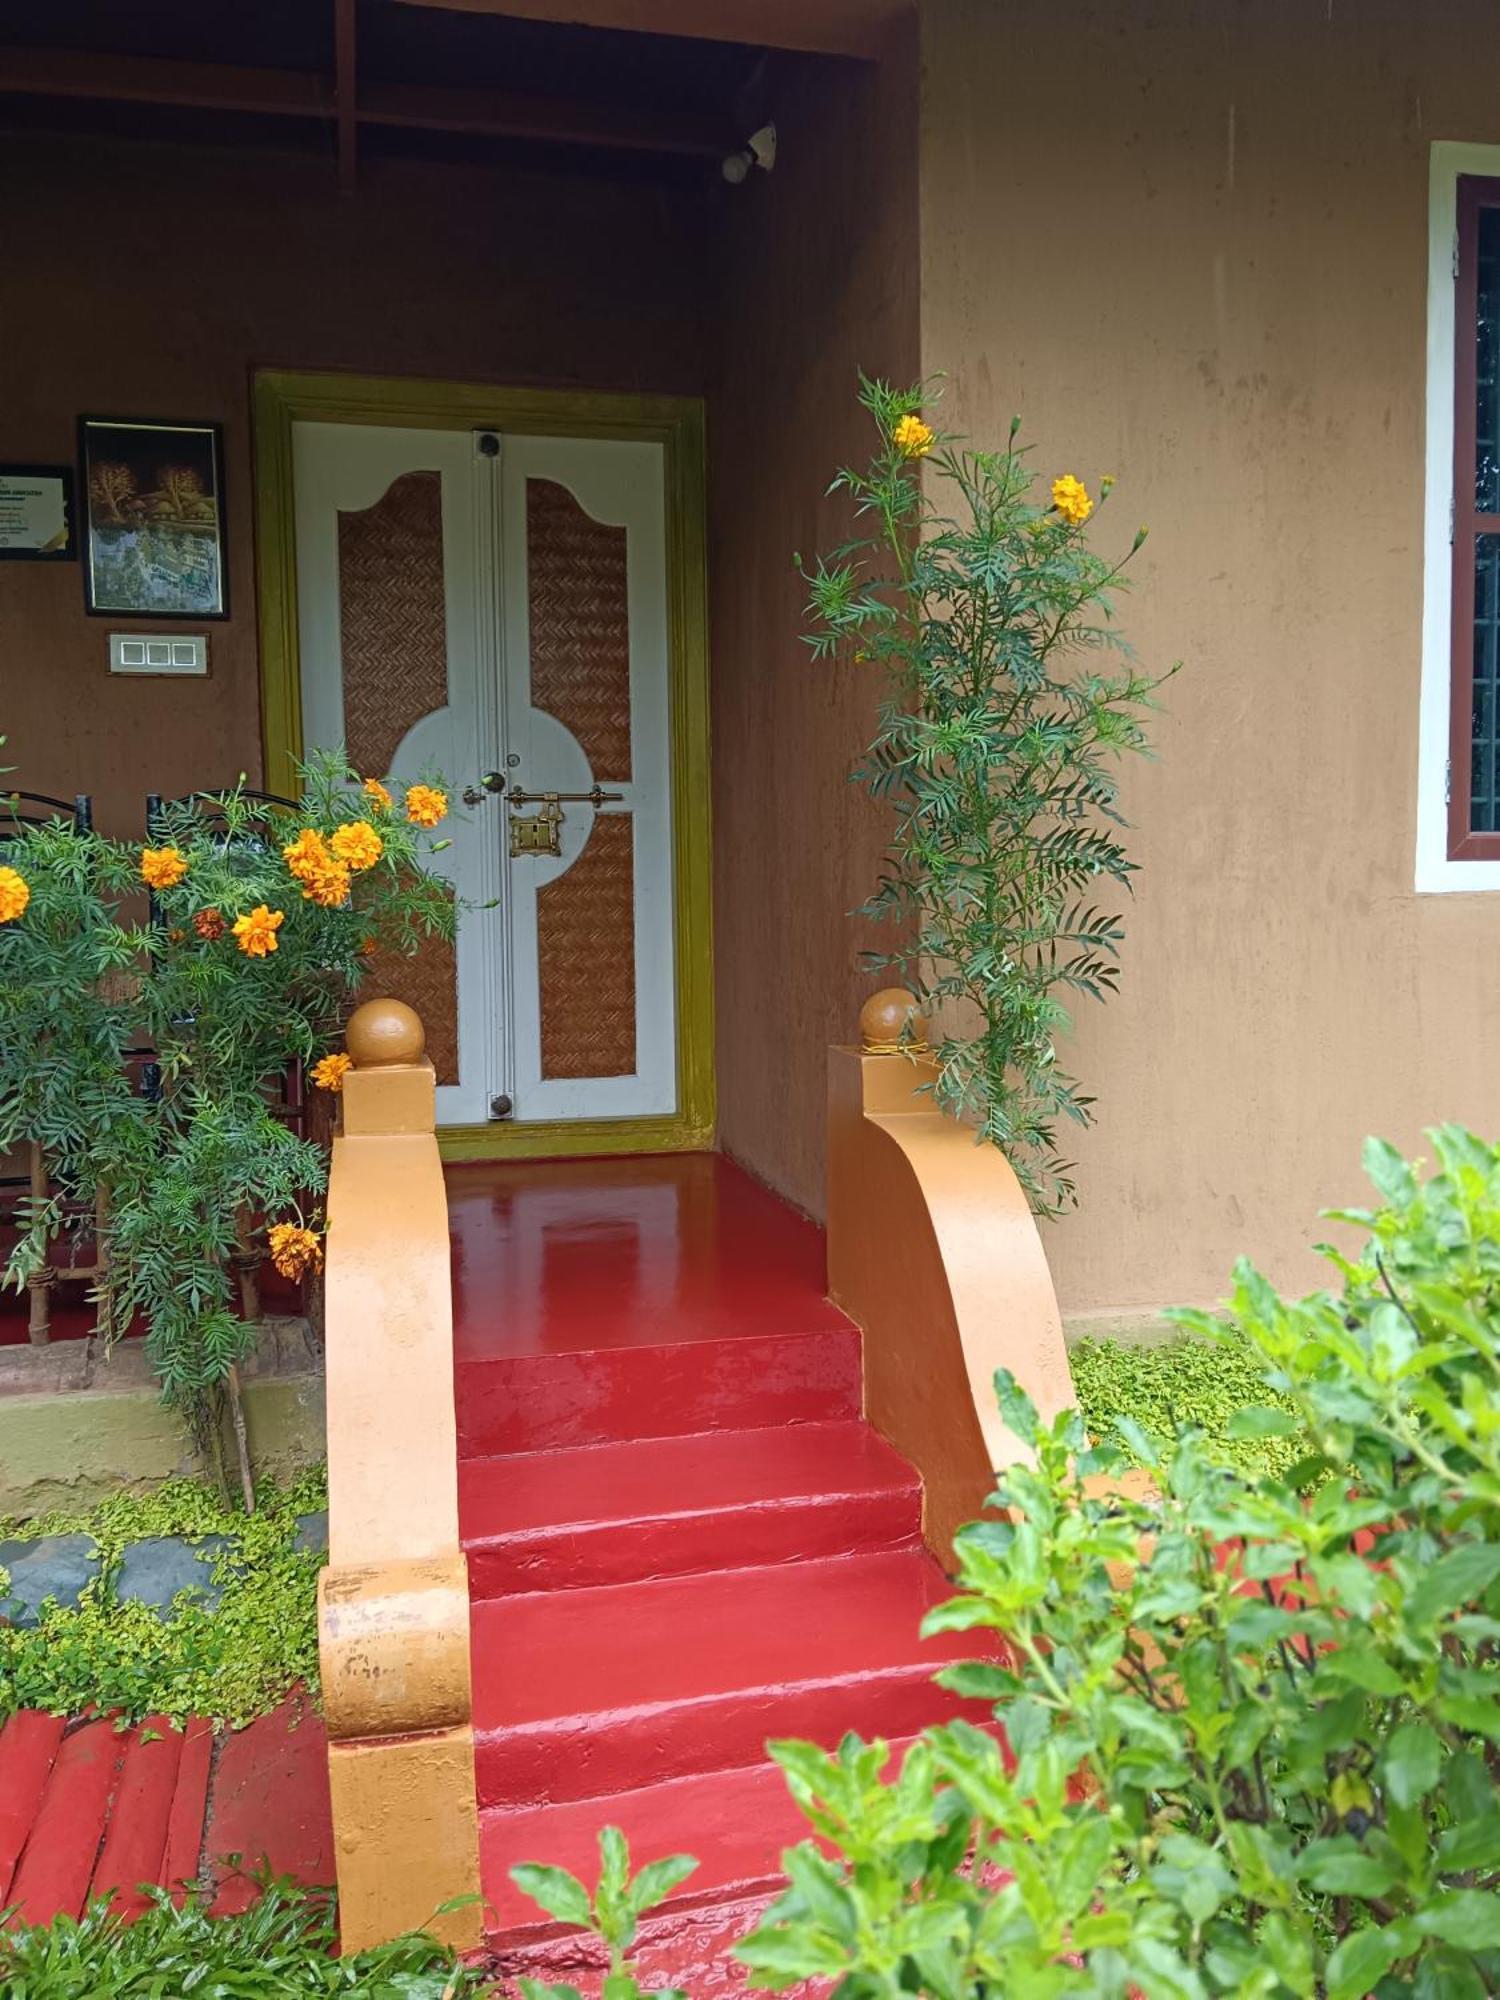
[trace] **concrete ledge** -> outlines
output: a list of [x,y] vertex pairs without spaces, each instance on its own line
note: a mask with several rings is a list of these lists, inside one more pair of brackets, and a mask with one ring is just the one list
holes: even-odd
[[[119,1491],[147,1491],[172,1477],[210,1475],[190,1447],[179,1418],[165,1406],[139,1342],[120,1345],[108,1359],[95,1359],[85,1341],[66,1341],[39,1348],[0,1348],[0,1515],[23,1518],[54,1509],[80,1511]],[[325,1455],[323,1379],[304,1321],[268,1320],[242,1374],[248,1438],[256,1471],[284,1480]]]
[[1154,1347],[1171,1343],[1186,1337],[1182,1329],[1164,1318],[1166,1307],[1148,1308],[1122,1308],[1063,1316],[1063,1331],[1066,1344],[1070,1350],[1085,1342],[1109,1342],[1128,1347]]

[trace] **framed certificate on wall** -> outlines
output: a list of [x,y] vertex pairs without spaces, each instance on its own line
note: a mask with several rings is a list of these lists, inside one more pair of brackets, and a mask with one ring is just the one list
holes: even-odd
[[0,560],[72,561],[78,554],[73,501],[73,477],[71,467],[54,465],[0,464]]

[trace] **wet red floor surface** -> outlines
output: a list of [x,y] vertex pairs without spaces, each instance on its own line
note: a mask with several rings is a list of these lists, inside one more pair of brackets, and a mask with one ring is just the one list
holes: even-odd
[[722,1156],[703,1154],[574,1162],[509,1162],[448,1169],[457,1355],[462,1360],[650,1346],[848,1325],[827,1300],[823,1233]]

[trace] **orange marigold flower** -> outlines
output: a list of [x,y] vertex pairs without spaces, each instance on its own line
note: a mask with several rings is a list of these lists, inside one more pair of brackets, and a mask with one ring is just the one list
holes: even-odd
[[325,866],[304,879],[303,898],[326,908],[338,908],[349,896],[351,879],[349,869],[345,864],[330,857]]
[[384,843],[380,835],[367,821],[359,820],[338,827],[332,835],[330,845],[335,856],[354,871],[362,871],[372,867],[382,856]]
[[19,918],[25,911],[31,898],[30,887],[23,877],[11,866],[0,867],[0,923],[10,922]]
[[362,791],[375,805],[380,811],[390,811],[393,803],[391,793],[379,779],[368,778],[363,781]]
[[180,883],[188,871],[188,860],[176,846],[168,846],[160,848],[142,848],[139,867],[142,878],[151,889],[164,889],[173,887]]
[[296,879],[305,883],[330,865],[330,853],[323,835],[317,829],[305,828],[299,832],[295,839],[281,850],[289,871]]
[[378,940],[373,936],[368,936],[362,939],[358,948],[360,954],[368,956],[374,954],[378,949]]
[[1082,482],[1072,475],[1062,475],[1053,481],[1051,492],[1053,508],[1072,526],[1081,526],[1091,515],[1094,504]]
[[316,1087],[336,1094],[341,1091],[344,1077],[354,1065],[351,1057],[341,1052],[334,1052],[326,1055],[315,1064],[310,1073],[312,1082]]
[[233,931],[240,950],[249,957],[264,957],[278,949],[277,932],[286,919],[280,910],[271,911],[266,904],[262,904],[234,920]]
[[271,1227],[268,1233],[272,1264],[279,1274],[291,1280],[299,1280],[310,1271],[320,1270],[322,1263],[322,1248],[314,1232],[298,1224],[280,1223]]
[[224,936],[226,928],[225,918],[217,908],[209,907],[197,912],[192,920],[198,936],[205,941],[216,941]]
[[177,926],[168,931],[168,941],[173,944],[181,944],[185,939],[187,934],[185,930]]
[[447,794],[442,790],[422,784],[408,786],[405,797],[406,816],[411,823],[427,828],[435,826],[445,816],[448,806]]
[[901,418],[892,431],[892,443],[903,456],[909,459],[916,459],[930,452],[935,441],[935,434],[931,427],[917,415],[909,413]]

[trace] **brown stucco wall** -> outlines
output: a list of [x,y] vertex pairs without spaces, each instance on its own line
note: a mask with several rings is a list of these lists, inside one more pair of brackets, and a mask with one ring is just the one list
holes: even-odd
[[855,402],[858,370],[905,380],[917,372],[916,57],[899,41],[882,66],[786,65],[769,96],[780,139],[775,173],[753,179],[721,211],[717,362],[709,421],[714,766],[716,978],[721,1145],[803,1208],[822,1212],[827,1044],[852,1040],[860,1002],[884,979],[859,967],[870,928],[848,916],[872,890],[886,836],[886,819],[846,777],[874,725],[875,684],[850,664],[813,664],[803,644],[805,589],[791,558],[836,546],[851,528],[847,511],[824,492],[837,466],[869,454],[870,431]]
[[340,197],[332,161],[310,156],[29,135],[0,140],[0,178],[9,191],[0,278],[0,457],[71,463],[80,412],[224,422],[231,619],[210,626],[210,675],[205,682],[110,678],[106,634],[132,621],[85,617],[78,565],[0,564],[0,730],[10,737],[0,761],[20,767],[11,782],[50,793],[95,792],[105,830],[135,831],[144,794],[258,778],[260,749],[253,565],[249,382],[256,365],[432,376],[493,382],[701,393],[704,374],[698,200],[635,179],[367,160],[357,195]]
[[990,0],[930,0],[926,10],[922,205],[925,368],[950,371],[949,420],[998,442],[1014,409],[1024,412],[1042,470],[1120,477],[1098,539],[1117,548],[1143,519],[1153,530],[1125,618],[1147,661],[1187,660],[1156,730],[1161,762],[1132,771],[1126,791],[1140,873],[1119,1000],[1082,1013],[1068,1058],[1099,1097],[1099,1127],[1078,1144],[1083,1210],[1048,1236],[1065,1312],[1077,1313],[1221,1296],[1232,1256],[1247,1249],[1287,1282],[1312,1281],[1316,1210],[1360,1193],[1359,1144],[1371,1130],[1414,1148],[1424,1124],[1455,1117],[1500,1133],[1500,898],[1413,894],[1419,660],[1428,144],[1436,138],[1500,142],[1497,15],[1488,0],[1338,0],[1336,7],[1084,0],[1066,9],[997,9]]

